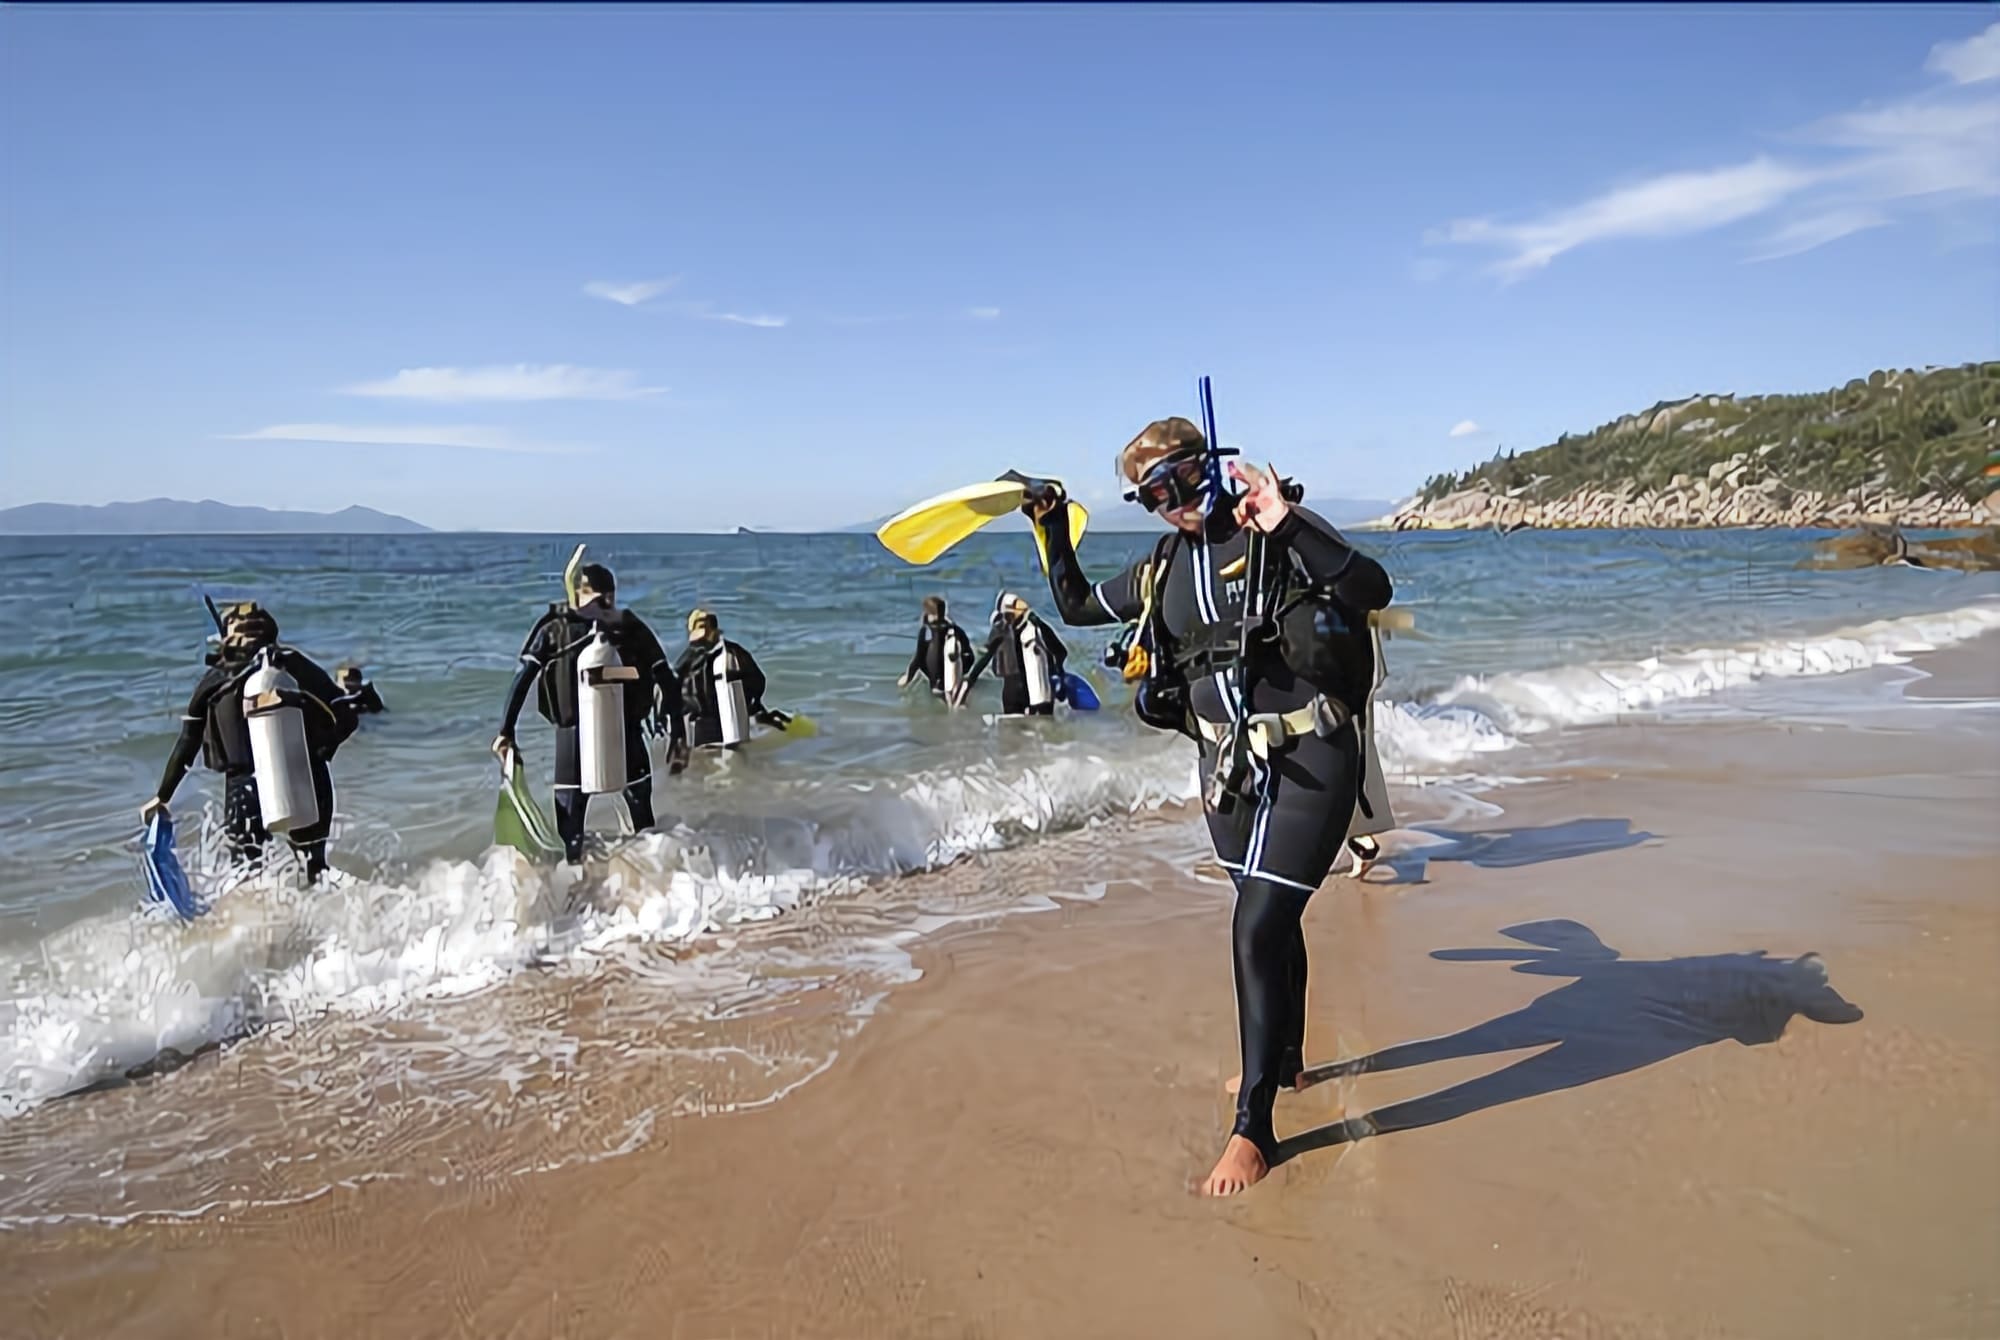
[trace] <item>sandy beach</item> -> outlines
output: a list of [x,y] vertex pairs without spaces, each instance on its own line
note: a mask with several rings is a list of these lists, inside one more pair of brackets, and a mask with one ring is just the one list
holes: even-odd
[[[1188,824],[1164,820],[965,864],[941,878],[1103,882],[1103,897],[939,931],[915,951],[922,979],[896,989],[826,1071],[756,1110],[665,1120],[629,1153],[526,1175],[481,1157],[477,1130],[448,1177],[358,1183],[294,1205],[113,1225],[62,1223],[0,1235],[0,1313],[20,1336],[665,1336],[1970,1337],[2000,1334],[2000,977],[1999,715],[1966,702],[2000,690],[2000,641],[1992,637],[1929,661],[1909,700],[1841,725],[1794,717],[1617,725],[1576,733],[1533,781],[1493,796],[1504,815],[1428,822],[1419,798],[1368,883],[1332,880],[1311,905],[1311,1063],[1348,1062],[1332,1079],[1278,1102],[1287,1161],[1245,1197],[1212,1203],[1189,1193],[1220,1147],[1235,1056],[1225,884],[1187,864]],[[631,1071],[617,1085],[575,1094],[584,1129],[635,1103]],[[164,1082],[227,1083],[229,1048]]]

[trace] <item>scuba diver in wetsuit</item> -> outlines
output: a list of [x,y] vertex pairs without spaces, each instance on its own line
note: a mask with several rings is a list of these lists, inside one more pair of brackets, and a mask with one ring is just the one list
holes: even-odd
[[520,667],[510,688],[501,729],[491,749],[511,771],[517,721],[531,689],[538,688],[538,712],[556,727],[555,798],[557,827],[569,864],[581,863],[589,794],[583,788],[579,704],[580,655],[600,632],[610,644],[622,665],[638,671],[638,685],[623,694],[626,785],[621,793],[635,832],[653,827],[652,786],[644,729],[649,719],[666,725],[669,774],[677,774],[685,767],[687,755],[679,683],[653,631],[633,612],[615,606],[615,578],[606,566],[588,563],[578,570],[574,605],[554,605],[535,625],[521,648]]
[[787,714],[767,709],[762,702],[767,678],[746,648],[722,636],[718,618],[712,611],[697,607],[687,618],[689,642],[675,666],[686,705],[694,746],[735,749],[747,740],[752,720],[780,729],[792,720]]
[[270,836],[263,819],[251,729],[245,715],[244,686],[265,663],[291,677],[298,691],[293,706],[303,715],[310,788],[318,813],[314,823],[291,829],[284,835],[304,860],[308,880],[316,880],[327,867],[326,843],[332,823],[334,795],[328,762],[356,727],[356,718],[323,668],[295,649],[278,643],[279,630],[275,618],[252,601],[231,606],[221,617],[221,642],[190,698],[156,795],[141,808],[142,824],[168,806],[199,751],[206,767],[225,775],[224,818],[231,859],[257,869]]
[[964,630],[948,618],[946,602],[941,596],[924,597],[922,622],[910,663],[897,683],[899,689],[908,687],[920,673],[929,683],[931,692],[952,701],[972,662],[971,643]]
[[1051,485],[1023,508],[1045,529],[1051,589],[1063,619],[1076,626],[1139,622],[1136,665],[1144,668],[1134,704],[1146,724],[1187,734],[1199,744],[1204,808],[1216,854],[1237,888],[1232,931],[1242,1070],[1233,1134],[1202,1188],[1208,1195],[1233,1195],[1266,1176],[1276,1149],[1271,1112],[1278,1088],[1295,1084],[1301,1071],[1307,962],[1301,915],[1341,850],[1361,791],[1356,715],[1366,711],[1373,680],[1368,614],[1390,603],[1392,584],[1379,563],[1349,546],[1332,526],[1296,503],[1300,494],[1275,474],[1230,463],[1229,475],[1245,487],[1238,497],[1223,493],[1203,433],[1186,419],[1172,418],[1150,424],[1119,453],[1118,466],[1130,497],[1172,527],[1147,556],[1093,586],[1077,558],[1059,489]]
[[957,699],[961,704],[989,664],[997,665],[1002,685],[1002,714],[1051,716],[1065,670],[1068,650],[1051,627],[1031,611],[1026,601],[1015,593],[1003,593],[997,603],[986,647],[959,688]]
[[387,711],[386,706],[374,686],[364,680],[361,667],[353,664],[344,664],[336,668],[335,679],[340,691],[340,701],[346,704],[357,716],[377,714]]

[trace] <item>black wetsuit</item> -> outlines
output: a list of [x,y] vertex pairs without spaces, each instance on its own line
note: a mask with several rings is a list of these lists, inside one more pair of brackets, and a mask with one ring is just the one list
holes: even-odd
[[718,639],[712,642],[691,642],[683,651],[676,666],[690,723],[691,741],[695,746],[717,746],[723,739],[713,661],[725,648],[731,653],[733,662],[730,678],[742,684],[746,708],[746,731],[749,721],[765,713],[763,699],[767,679],[748,650],[733,641]]
[[[1323,519],[1297,504],[1264,545],[1267,593],[1282,580],[1325,589],[1341,647],[1350,655],[1342,674],[1315,667],[1311,680],[1274,651],[1258,654],[1247,668],[1234,656],[1244,599],[1248,534],[1220,507],[1199,537],[1176,533],[1122,572],[1094,585],[1086,578],[1069,537],[1065,508],[1050,513],[1047,526],[1051,589],[1065,622],[1086,626],[1139,620],[1144,606],[1141,573],[1161,558],[1168,564],[1151,613],[1156,657],[1185,667],[1191,711],[1209,724],[1230,724],[1247,678],[1251,713],[1290,713],[1324,695],[1354,712],[1367,710],[1367,612],[1388,605],[1393,591],[1379,563],[1355,550]],[[1272,757],[1260,793],[1220,814],[1205,791],[1203,804],[1219,863],[1230,871],[1238,892],[1233,922],[1233,945],[1243,1071],[1235,1128],[1270,1158],[1274,1144],[1270,1111],[1278,1088],[1293,1081],[1302,1065],[1307,960],[1301,921],[1307,901],[1333,866],[1355,807],[1360,767],[1357,731],[1351,719],[1324,735],[1310,732],[1289,736]],[[1210,777],[1218,748],[1200,738],[1202,777]]]
[[926,619],[921,625],[914,652],[905,674],[907,680],[920,673],[927,679],[934,694],[944,694],[947,658],[956,665],[959,682],[964,683],[972,660],[970,639],[961,627],[947,619],[936,623]]
[[[224,819],[231,860],[258,867],[270,836],[262,821],[248,726],[242,708],[242,685],[255,667],[253,655],[232,652],[215,658],[191,695],[156,796],[168,804],[199,752],[207,768],[224,774]],[[319,819],[313,826],[288,831],[286,838],[305,860],[308,878],[316,878],[327,866],[326,846],[334,811],[334,794],[328,763],[340,744],[353,733],[357,721],[327,672],[300,652],[280,644],[274,658],[278,667],[291,676],[307,699],[303,706]]]
[[984,650],[964,680],[968,690],[990,664],[995,665],[1001,678],[1003,713],[1007,715],[1053,715],[1055,696],[1060,696],[1068,649],[1047,623],[1031,611],[1024,616],[1041,643],[1049,669],[1052,697],[1048,703],[1032,705],[1027,675],[1026,657],[1022,643],[1023,626],[1004,614],[995,621]]
[[580,863],[589,796],[582,789],[578,702],[578,657],[600,628],[619,654],[621,664],[638,669],[641,678],[623,693],[627,784],[622,795],[635,832],[654,826],[649,756],[644,735],[645,722],[656,714],[667,722],[671,749],[683,743],[680,688],[663,649],[651,629],[632,612],[594,601],[580,608],[554,606],[534,627],[523,646],[520,667],[510,691],[501,734],[511,738],[529,690],[539,684],[538,709],[556,728],[555,769],[556,821],[568,861]]

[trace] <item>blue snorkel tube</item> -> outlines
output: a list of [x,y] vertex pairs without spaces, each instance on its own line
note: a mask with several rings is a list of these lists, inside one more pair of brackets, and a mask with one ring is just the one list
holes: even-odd
[[1234,499],[1234,492],[1230,488],[1223,470],[1222,460],[1224,456],[1240,454],[1234,449],[1226,449],[1220,446],[1216,433],[1211,381],[1205,374],[1198,381],[1198,391],[1202,430],[1206,444],[1207,495],[1203,505],[1204,516],[1211,516],[1218,505]]
[[[1250,686],[1245,678],[1253,643],[1263,623],[1260,609],[1263,581],[1264,546],[1262,533],[1252,526],[1247,537],[1242,611],[1240,617],[1232,729],[1225,748],[1218,751],[1209,800],[1217,813],[1228,813],[1239,800],[1247,799],[1241,789],[1245,776],[1262,773],[1248,744],[1251,713]],[[1206,440],[1207,493],[1203,508],[1204,518],[1212,518],[1218,508],[1233,506],[1237,498],[1224,473],[1222,457],[1240,454],[1234,449],[1222,448],[1217,438],[1210,377],[1202,376],[1198,384],[1202,431]]]

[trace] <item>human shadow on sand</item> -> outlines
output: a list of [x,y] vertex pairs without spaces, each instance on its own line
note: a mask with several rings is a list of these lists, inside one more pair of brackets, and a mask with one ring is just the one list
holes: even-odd
[[1373,1136],[1438,1124],[1500,1105],[1608,1079],[1723,1040],[1758,1046],[1777,1040],[1795,1015],[1826,1025],[1861,1020],[1863,1012],[1833,989],[1817,953],[1779,960],[1761,951],[1644,961],[1624,960],[1585,926],[1570,920],[1549,920],[1508,927],[1500,934],[1534,947],[1434,950],[1435,959],[1464,962],[1515,962],[1514,972],[1576,979],[1518,1010],[1451,1035],[1392,1046],[1370,1055],[1310,1068],[1301,1077],[1301,1086],[1440,1061],[1541,1047],[1547,1049],[1488,1075],[1282,1140],[1274,1164],[1310,1151]]
[[1457,830],[1418,825],[1411,829],[1434,840],[1385,855],[1376,865],[1393,871],[1393,879],[1371,879],[1381,884],[1421,884],[1427,881],[1427,868],[1430,862],[1466,862],[1486,869],[1519,867],[1625,849],[1657,840],[1657,834],[1633,829],[1629,819],[1582,818],[1545,826],[1475,830]]

